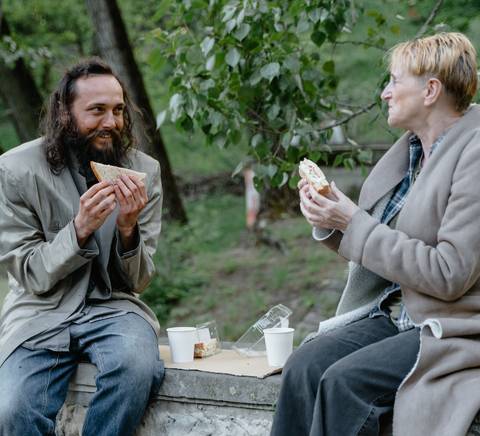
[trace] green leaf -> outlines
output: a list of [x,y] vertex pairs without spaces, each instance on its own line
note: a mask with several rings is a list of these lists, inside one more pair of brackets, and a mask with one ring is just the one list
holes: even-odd
[[163,110],[157,114],[156,121],[156,128],[159,129],[165,121],[167,113],[167,110]]
[[165,61],[165,57],[163,53],[159,48],[155,48],[155,49],[151,51],[148,57],[148,64],[155,70],[160,70],[163,65],[164,65]]
[[270,121],[272,121],[276,119],[280,111],[280,107],[278,104],[274,104],[268,109],[267,114],[267,116]]
[[274,78],[278,76],[280,71],[280,67],[279,63],[275,62],[266,65],[261,68],[260,73],[262,77],[270,81],[271,82]]
[[214,87],[215,87],[215,81],[212,79],[208,79],[203,81],[200,83],[200,90],[202,91],[206,91]]
[[224,15],[222,21],[225,22],[229,21],[233,16],[235,13],[236,9],[236,5],[226,5],[223,9],[223,13]]
[[329,60],[324,63],[322,68],[323,70],[324,71],[329,74],[334,74],[335,72],[335,64],[333,60]]
[[233,34],[234,37],[239,41],[241,41],[247,36],[251,29],[251,27],[250,25],[246,23],[242,23]]
[[259,159],[263,159],[271,152],[268,146],[263,142],[257,145],[258,146],[254,149],[255,151],[256,156],[257,155]]
[[282,135],[281,142],[281,144],[284,149],[288,149],[289,147],[292,136],[292,133],[290,132],[286,132],[286,133]]
[[198,107],[198,103],[197,99],[194,95],[190,95],[185,105],[185,111],[190,118],[194,118],[195,115]]
[[262,142],[263,141],[263,137],[262,134],[258,133],[254,135],[251,140],[251,146],[254,148],[256,148],[258,144]]
[[394,35],[399,35],[401,30],[399,25],[395,24],[396,25],[392,25],[390,28],[391,33],[396,34]]
[[326,19],[324,25],[325,29],[327,33],[327,37],[330,42],[331,42],[335,41],[336,36],[338,33],[340,29],[335,22],[330,19]]
[[288,70],[293,73],[298,73],[300,70],[300,62],[297,56],[295,55],[290,55],[284,60],[283,65]]
[[227,22],[225,27],[226,31],[227,34],[231,33],[232,30],[236,27],[237,23],[235,19],[232,19]]
[[259,70],[255,70],[253,74],[250,77],[249,81],[252,86],[254,86],[258,84],[261,80],[262,78],[261,71]]
[[193,131],[193,123],[192,119],[188,116],[187,116],[182,120],[181,125],[184,130],[189,132]]
[[296,189],[297,187],[297,185],[300,179],[299,175],[295,174],[294,174],[290,176],[289,183],[289,187],[292,189]]
[[231,176],[232,178],[239,174],[241,172],[242,172],[245,166],[245,161],[241,161],[236,167],[233,172]]
[[294,135],[290,143],[293,147],[298,147],[300,144],[301,140],[301,136],[299,135]]
[[237,65],[240,59],[240,52],[235,48],[231,48],[228,52],[225,58],[226,63],[233,68]]
[[342,164],[344,159],[344,156],[341,154],[340,154],[336,156],[333,163],[333,166],[336,167]]
[[238,15],[236,19],[236,21],[237,25],[241,25],[243,22],[245,15],[245,9],[242,9]]
[[313,32],[311,36],[311,40],[319,47],[325,42],[326,38],[326,34],[322,32],[317,30],[318,31]]
[[234,144],[238,144],[240,141],[242,137],[241,131],[236,129],[231,129],[228,134],[228,137],[231,143]]
[[205,68],[207,71],[211,71],[213,70],[215,66],[215,62],[216,58],[215,54],[211,56],[207,59],[205,66]]
[[271,178],[277,173],[278,169],[278,167],[274,164],[269,164],[267,167],[267,173],[270,178]]
[[174,122],[182,115],[184,102],[184,98],[181,94],[177,93],[171,97],[169,104],[169,107],[171,115],[171,119],[173,123]]
[[282,179],[279,184],[278,187],[281,187],[285,185],[289,178],[287,173],[285,172],[283,172],[282,175]]
[[311,151],[313,152],[309,152],[308,156],[310,160],[312,160],[314,162],[318,162],[320,158],[322,153],[319,151]]
[[343,163],[345,167],[346,167],[351,170],[353,170],[355,166],[355,162],[353,158],[349,157],[350,158],[346,158]]
[[213,142],[216,146],[222,149],[224,148],[227,140],[226,136],[220,133],[221,134],[218,134],[214,137]]
[[216,39],[206,36],[200,45],[203,55],[206,57],[213,47]]
[[299,33],[303,33],[308,31],[310,27],[310,24],[306,16],[302,16],[299,21],[297,25],[297,32]]
[[358,152],[357,160],[358,159],[360,163],[367,164],[371,164],[373,159],[373,153],[372,149],[363,149]]

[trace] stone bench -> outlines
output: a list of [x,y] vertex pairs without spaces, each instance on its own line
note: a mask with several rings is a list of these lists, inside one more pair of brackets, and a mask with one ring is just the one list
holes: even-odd
[[[275,375],[262,379],[251,377],[235,376],[188,370],[166,369],[165,377],[160,391],[149,406],[137,436],[167,435],[172,436],[196,435],[235,436],[253,435],[264,436],[269,434],[273,416],[274,408],[280,385],[280,375]],[[68,395],[65,404],[57,418],[57,436],[75,436],[80,434],[88,403],[96,389],[94,380],[97,370],[93,364],[81,363],[71,382]]]
[[[165,378],[159,393],[150,404],[137,436],[165,435],[170,436],[198,435],[233,436],[268,436],[271,426],[274,409],[280,386],[281,376],[275,375],[262,379],[210,373],[199,371],[172,369],[166,369]],[[89,401],[96,389],[94,380],[97,370],[93,364],[81,363],[70,384],[69,392],[65,404],[57,418],[57,436],[79,436]],[[480,436],[480,415],[478,415],[466,436]],[[382,436],[391,436],[391,429],[384,429]]]

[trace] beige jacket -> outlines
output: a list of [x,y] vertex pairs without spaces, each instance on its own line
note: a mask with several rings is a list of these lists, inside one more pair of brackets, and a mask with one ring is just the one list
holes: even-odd
[[[73,221],[79,207],[80,194],[71,169],[66,168],[58,175],[52,174],[46,160],[41,138],[14,148],[0,157],[0,263],[8,270],[10,291],[5,300],[0,318],[0,365],[24,341],[59,324],[75,311],[85,299],[93,259],[102,254],[100,240],[104,235],[99,230],[90,238],[83,249],[78,246]],[[110,275],[103,266],[100,271],[110,289],[102,304],[106,306],[135,312],[147,319],[158,335],[159,325],[154,314],[137,296],[148,284],[154,272],[153,256],[155,252],[161,226],[162,195],[159,163],[140,151],[132,151],[129,156],[131,167],[147,173],[147,192],[149,201],[139,218],[139,247],[125,254],[121,249],[113,221],[105,225],[111,225],[110,239],[114,241],[110,254]],[[114,282],[116,277],[123,277],[119,288]],[[81,191],[86,190],[86,186],[81,186]]]
[[[480,107],[475,104],[449,131],[418,177],[399,215],[395,230],[381,223],[369,213],[403,177],[408,167],[408,133],[402,136],[375,166],[362,187],[359,203],[362,210],[356,213],[343,236],[337,231],[325,243],[347,259],[380,277],[401,285],[405,305],[413,321],[421,327],[421,344],[417,362],[398,390],[395,403],[393,428],[395,436],[465,436],[480,406],[480,324]],[[341,300],[343,308],[337,315],[346,318],[360,308],[368,308],[378,295],[368,295],[372,288],[347,286]]]

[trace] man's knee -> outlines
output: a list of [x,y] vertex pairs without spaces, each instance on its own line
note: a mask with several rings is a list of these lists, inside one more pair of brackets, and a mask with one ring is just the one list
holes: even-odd
[[22,399],[21,393],[18,388],[7,391],[2,391],[0,395],[0,434],[14,434],[12,433],[8,433],[8,429],[13,429],[17,426],[25,419],[26,407]]
[[104,367],[99,369],[101,373],[115,375],[115,382],[118,389],[135,390],[143,390],[154,389],[158,384],[158,388],[164,376],[164,369],[163,362],[159,360],[158,355],[154,351],[144,354],[136,352],[134,348],[124,352],[118,352],[115,356],[111,356],[108,361],[103,360]]

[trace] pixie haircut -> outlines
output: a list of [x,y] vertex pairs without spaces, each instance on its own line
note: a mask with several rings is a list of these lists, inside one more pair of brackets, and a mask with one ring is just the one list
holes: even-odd
[[462,112],[466,110],[475,95],[477,88],[477,76],[476,53],[475,49],[467,37],[460,33],[444,32],[435,35],[411,40],[396,45],[389,51],[389,65],[390,69],[395,65],[405,65],[408,71],[415,76],[432,76],[438,79],[443,85],[446,91],[452,98],[457,111]]

